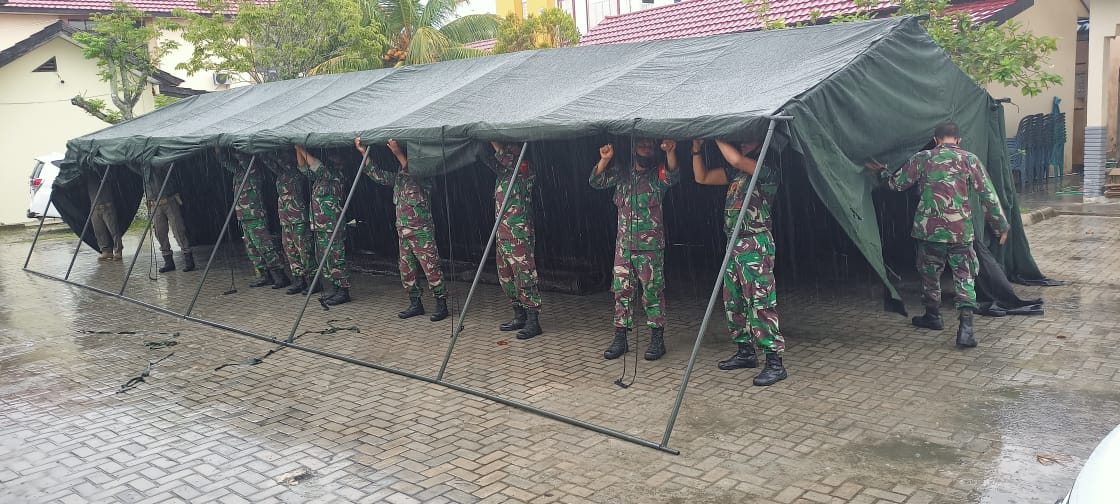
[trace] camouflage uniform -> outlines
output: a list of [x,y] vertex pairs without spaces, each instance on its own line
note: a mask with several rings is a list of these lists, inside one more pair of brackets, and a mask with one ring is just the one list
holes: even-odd
[[276,155],[265,156],[266,165],[275,173],[275,181],[278,198],[277,202],[284,256],[286,256],[293,276],[302,277],[311,274],[317,266],[312,243],[313,239],[308,220],[308,200],[302,174],[291,162]]
[[396,212],[396,226],[399,238],[399,267],[402,284],[412,298],[420,298],[424,290],[417,284],[418,273],[421,268],[436,298],[446,297],[446,290],[442,280],[442,268],[436,245],[430,202],[431,182],[426,179],[418,179],[405,172],[391,172],[380,169],[371,158],[364,167],[365,174],[379,184],[393,187],[393,201]]
[[[112,190],[114,182],[110,171],[103,185],[100,178],[93,173],[86,174],[86,185],[91,205],[91,223],[100,250],[103,254],[107,252],[114,253],[119,257],[123,252],[123,238],[119,228],[116,211],[113,205]],[[99,196],[98,189],[103,186]]]
[[535,237],[532,200],[535,173],[528,161],[523,161],[519,169],[517,180],[509,197],[509,202],[504,216],[499,214],[505,194],[514,171],[514,165],[519,153],[518,149],[503,150],[495,153],[494,157],[486,157],[487,164],[497,176],[494,193],[496,218],[499,222],[496,238],[496,258],[499,283],[513,305],[538,310],[541,304],[535,260]]
[[340,227],[338,235],[328,248],[331,236],[337,222],[341,216],[344,194],[343,180],[344,176],[339,168],[325,164],[317,160],[307,168],[312,183],[310,204],[311,228],[315,235],[318,258],[325,254],[327,258],[323,273],[323,278],[332,282],[336,287],[349,289],[349,273],[346,268],[344,243],[345,226]]
[[190,242],[182,215],[181,201],[177,179],[173,176],[168,180],[162,194],[162,198],[156,200],[160,195],[160,189],[169,171],[169,166],[156,167],[151,165],[147,170],[141,169],[143,179],[149,214],[160,249],[161,255],[166,257],[172,254],[168,232],[172,231],[184,254],[191,253]]
[[974,281],[979,265],[972,243],[974,234],[970,196],[970,189],[978,194],[985,213],[985,220],[1000,234],[1007,232],[1009,226],[988,175],[977,157],[955,145],[942,145],[932,149],[917,153],[897,173],[891,174],[884,171],[881,176],[892,190],[902,191],[917,184],[921,189],[912,236],[918,240],[917,267],[922,279],[924,305],[928,308],[937,308],[941,301],[940,277],[946,261],[952,271],[955,282],[957,308],[976,308]]
[[637,173],[632,169],[624,171],[615,163],[599,174],[592,173],[589,182],[592,187],[598,189],[615,188],[613,200],[618,212],[616,246],[613,271],[612,290],[615,296],[614,327],[632,329],[634,325],[631,304],[639,281],[648,326],[654,328],[665,327],[663,266],[664,256],[664,237],[662,211],[662,200],[665,192],[680,179],[678,170],[669,171],[663,165]]
[[[785,341],[780,332],[773,270],[775,258],[775,243],[771,231],[772,223],[771,206],[777,192],[781,173],[773,166],[763,165],[755,188],[747,202],[746,213],[740,233],[732,248],[732,255],[724,276],[723,295],[728,328],[733,342],[756,345],[767,354],[784,352]],[[727,179],[731,181],[727,193],[725,207],[725,230],[729,237],[732,232],[743,206],[744,194],[750,183],[751,175],[733,168],[726,168]]]
[[240,194],[238,191],[245,176],[246,170],[250,170],[250,161],[226,158],[222,160],[223,166],[234,175],[232,182],[232,193],[235,200],[235,214],[241,225],[248,258],[258,271],[263,271],[283,268],[283,264],[272,243],[267,216],[261,196],[263,181],[261,170],[254,164]]

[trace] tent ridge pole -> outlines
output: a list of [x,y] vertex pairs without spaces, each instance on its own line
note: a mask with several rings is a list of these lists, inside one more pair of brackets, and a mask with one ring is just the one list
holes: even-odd
[[731,259],[734,244],[738,240],[746,212],[745,207],[755,188],[765,160],[777,121],[771,118],[755,169],[743,198],[741,208],[736,223],[728,240],[724,257],[708,302],[705,313],[677,394],[660,446],[666,449],[682,404],[691,375],[696,363],[703,339],[717,299],[720,294],[728,265]]
[[317,268],[308,287],[304,302],[294,323],[286,342],[290,343],[294,341],[296,332],[303,318],[320,276],[322,270],[325,266],[329,251],[333,245],[342,226],[357,186],[361,178],[363,169],[368,159],[370,150],[371,149],[367,148],[357,169],[350,189],[325,249],[321,251],[322,257],[319,261]]
[[[80,250],[84,236],[88,229],[92,219],[92,214],[94,209],[95,203],[99,200],[109,173],[109,167],[106,167],[105,173],[102,177],[97,190],[93,199],[90,203],[89,211],[81,232],[79,233],[78,238],[79,238],[70,262],[63,279],[68,280],[76,260],[77,255]],[[49,209],[49,201],[48,206]]]
[[[222,228],[218,235],[200,279],[196,292],[183,316],[189,316],[193,310],[200,295],[217,252],[229,228],[230,222],[238,203],[240,197],[243,192],[248,179],[254,167],[255,161],[257,156],[255,154],[250,160],[249,165],[243,178],[238,187],[237,191],[234,195],[233,201],[223,223]],[[233,267],[232,263],[229,267]]]
[[455,345],[459,336],[463,330],[465,318],[477,287],[486,261],[493,245],[503,216],[508,208],[511,193],[516,182],[521,165],[528,148],[528,142],[523,142],[521,151],[512,169],[511,179],[508,185],[501,205],[482,255],[475,275],[460,313],[459,318],[437,375],[436,382],[442,382]]
[[[154,220],[151,215],[151,210],[157,208],[159,201],[163,199],[164,192],[176,164],[172,162],[169,167],[164,179],[159,190],[155,201],[147,201],[149,208],[148,222],[139,242],[135,253],[134,253],[118,294],[123,296],[132,272],[147,237],[153,225]],[[149,171],[153,168],[148,166]]]
[[44,225],[47,214],[51,205],[51,198],[48,198],[47,204],[41,216],[40,217],[36,232],[23,266],[23,270],[27,270],[29,262],[31,258]]

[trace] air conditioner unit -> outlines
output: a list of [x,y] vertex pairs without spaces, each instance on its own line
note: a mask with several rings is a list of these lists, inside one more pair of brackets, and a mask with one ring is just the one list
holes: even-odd
[[215,71],[213,74],[213,82],[215,86],[220,86],[229,84],[231,78],[229,73],[225,71]]

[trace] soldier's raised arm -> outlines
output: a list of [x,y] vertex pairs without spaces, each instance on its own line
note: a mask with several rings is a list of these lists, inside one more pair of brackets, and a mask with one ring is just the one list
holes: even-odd
[[617,170],[607,170],[612,164],[614,154],[613,145],[609,143],[600,147],[599,151],[600,155],[600,160],[596,163],[589,180],[590,185],[594,188],[599,189],[605,189],[617,185],[618,181],[618,175]]
[[701,150],[705,140],[692,140],[692,162],[694,178],[697,183],[703,185],[727,185],[729,182],[726,172],[721,169],[708,169]]

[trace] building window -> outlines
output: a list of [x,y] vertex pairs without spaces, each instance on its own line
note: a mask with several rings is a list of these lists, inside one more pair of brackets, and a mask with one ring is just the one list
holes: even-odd
[[57,65],[55,56],[51,58],[33,70],[33,72],[57,72]]

